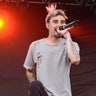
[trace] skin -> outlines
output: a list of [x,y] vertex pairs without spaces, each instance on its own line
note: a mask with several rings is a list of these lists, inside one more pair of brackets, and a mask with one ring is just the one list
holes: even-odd
[[57,31],[56,29],[58,26],[62,26],[65,25],[65,21],[64,17],[63,17],[59,15],[55,17],[53,17],[51,18],[49,22],[50,23],[46,23],[46,26],[49,31],[49,34],[47,38],[45,38],[45,41],[51,44],[55,44],[61,41],[62,40],[61,36],[62,38],[62,34]]

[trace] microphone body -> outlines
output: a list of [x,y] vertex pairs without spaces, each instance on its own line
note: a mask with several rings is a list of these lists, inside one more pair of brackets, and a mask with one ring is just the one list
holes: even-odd
[[59,30],[63,30],[69,27],[71,27],[79,22],[79,20],[75,20],[63,26],[61,26],[60,25]]

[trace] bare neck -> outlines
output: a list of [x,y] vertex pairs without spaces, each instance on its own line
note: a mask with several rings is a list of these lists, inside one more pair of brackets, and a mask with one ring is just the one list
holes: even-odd
[[49,44],[54,45],[60,42],[61,40],[62,42],[62,38],[58,38],[48,37],[43,39]]

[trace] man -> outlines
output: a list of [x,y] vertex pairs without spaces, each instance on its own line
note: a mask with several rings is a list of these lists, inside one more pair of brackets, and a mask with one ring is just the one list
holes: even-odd
[[[57,9],[57,11],[53,5],[52,6],[50,7],[47,7],[48,12],[49,12],[45,19],[46,23],[46,26],[49,31],[48,37],[32,42],[32,43],[29,48],[27,56],[25,61],[24,66],[26,69],[26,74],[28,79],[30,83],[30,96],[72,96],[71,92],[70,79],[70,75],[69,77],[71,64],[79,64],[80,60],[79,52],[79,48],[77,43],[72,41],[70,33],[68,32],[69,28],[64,30],[59,30],[59,26],[64,26],[67,18],[66,14],[61,9]],[[51,11],[51,8],[52,7],[53,8]]]

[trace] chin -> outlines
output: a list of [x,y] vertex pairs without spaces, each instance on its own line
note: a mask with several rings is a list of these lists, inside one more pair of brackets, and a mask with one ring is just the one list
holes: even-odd
[[55,35],[55,38],[63,38],[63,36],[61,35]]

